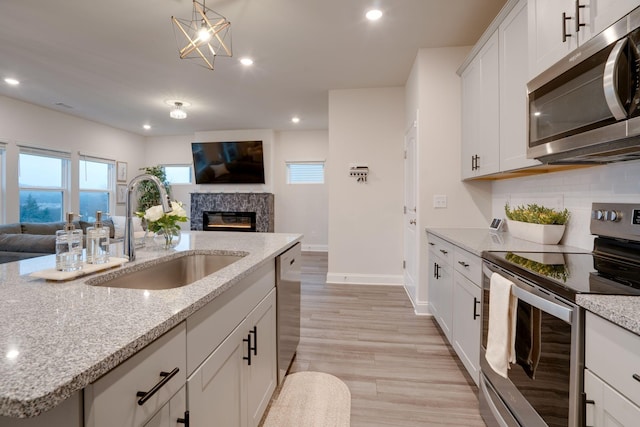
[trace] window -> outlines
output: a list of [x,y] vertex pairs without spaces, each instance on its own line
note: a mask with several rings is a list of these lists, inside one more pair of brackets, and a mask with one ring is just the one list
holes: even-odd
[[79,163],[79,200],[80,206],[79,211],[83,221],[94,222],[96,210],[106,213],[110,211],[112,197],[114,162],[112,161],[87,157],[83,157]]
[[192,180],[191,165],[164,165],[165,172],[167,181],[172,185],[175,184],[191,184]]
[[70,157],[69,153],[23,147],[20,147],[19,158],[19,180],[20,222],[47,222],[63,220],[63,215],[67,201],[69,189],[69,167]]
[[324,161],[310,161],[308,162],[287,162],[287,184],[324,184]]

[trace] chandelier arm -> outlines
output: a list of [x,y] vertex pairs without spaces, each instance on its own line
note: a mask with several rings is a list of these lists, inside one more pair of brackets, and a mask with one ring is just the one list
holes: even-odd
[[[182,25],[175,17],[172,17],[173,22],[175,23],[177,27],[181,30],[184,35],[189,41],[189,43],[183,48],[179,51],[180,58],[183,59],[197,47],[196,43],[191,38]],[[189,48],[191,49],[187,51],[188,52],[184,52]]]
[[211,70],[215,69],[214,68],[213,63],[209,61],[206,57],[202,52],[199,47],[196,47],[195,50],[201,57],[206,63]]
[[213,35],[215,36],[218,41],[229,57],[233,56],[231,52],[228,48],[222,39],[219,34],[219,32],[226,28],[230,26],[230,22],[228,22],[222,26],[219,30],[215,31]]

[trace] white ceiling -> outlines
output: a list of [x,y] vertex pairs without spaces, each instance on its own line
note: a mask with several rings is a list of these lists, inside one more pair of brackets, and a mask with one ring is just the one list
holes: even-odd
[[[214,72],[178,57],[178,48],[170,17],[190,18],[192,9],[192,0],[1,0],[0,5],[0,78],[14,77],[22,81],[19,86],[8,86],[0,79],[0,94],[141,134],[154,135],[188,134],[199,131],[237,129],[327,129],[328,90],[405,85],[418,48],[473,45],[503,5],[506,0],[206,0],[206,6],[227,17],[231,23],[233,58],[216,58]],[[167,99],[181,99],[191,103],[186,120],[169,119]],[[380,21],[368,22],[363,13],[374,5],[386,13]],[[251,56],[256,63],[248,69],[238,62],[242,56]],[[294,114],[302,119],[296,126],[289,121]],[[151,123],[151,131],[142,130],[143,123]]]

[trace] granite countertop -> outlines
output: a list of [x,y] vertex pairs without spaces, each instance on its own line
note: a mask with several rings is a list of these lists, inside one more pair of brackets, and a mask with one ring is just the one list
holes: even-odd
[[483,251],[507,251],[530,252],[564,252],[587,253],[591,251],[566,245],[544,245],[531,242],[513,237],[507,232],[494,232],[484,228],[426,228],[426,232],[431,233],[452,243],[480,257]]
[[592,312],[636,334],[640,335],[640,296],[634,296],[598,295],[592,294],[584,294],[576,296],[576,301],[579,305]]
[[[55,268],[55,256],[51,255],[0,265],[0,378],[0,416],[32,417],[51,409],[137,352],[262,265],[298,242],[302,236],[297,234],[212,232],[183,232],[179,246],[174,250],[166,251],[149,248],[136,249],[136,261],[103,273],[97,273],[66,282],[51,282],[29,276],[32,272]],[[118,268],[136,269],[161,258],[175,258],[185,251],[216,252],[246,256],[227,267],[190,285],[173,289],[151,291],[90,286],[84,283],[100,275],[116,276]],[[115,257],[122,253],[122,244],[112,245],[112,253]]]

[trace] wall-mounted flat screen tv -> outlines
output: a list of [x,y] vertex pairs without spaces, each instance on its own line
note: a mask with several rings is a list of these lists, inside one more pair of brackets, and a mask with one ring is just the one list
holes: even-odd
[[263,152],[263,146],[262,141],[233,141],[229,142],[192,142],[192,153],[196,184],[265,184]]

